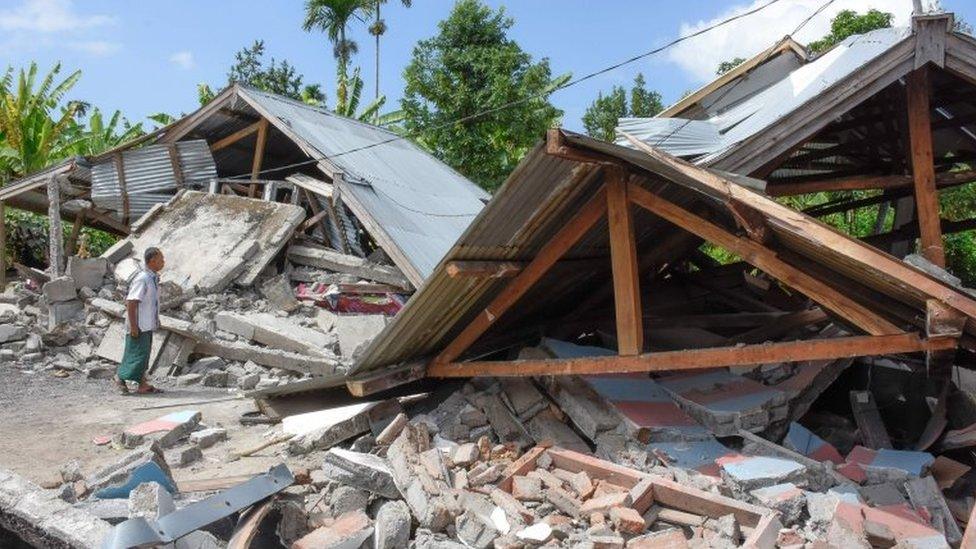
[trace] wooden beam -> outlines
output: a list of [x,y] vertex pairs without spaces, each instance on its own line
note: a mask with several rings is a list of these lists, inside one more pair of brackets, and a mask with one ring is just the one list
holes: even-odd
[[[902,186],[889,189],[883,194],[855,200],[844,199],[813,206],[802,211],[806,214],[819,217],[856,208],[864,207],[910,195],[912,190],[912,180],[910,176],[903,176],[905,184]],[[936,184],[938,188],[948,188],[976,181],[976,171],[968,170],[943,172],[936,175]]]
[[[308,203],[313,215],[306,223],[312,224],[317,222],[323,235],[323,241],[335,247],[335,243],[332,240],[332,236],[325,221],[325,216],[329,215],[329,210],[321,208],[316,194],[303,187],[298,187]],[[343,248],[342,252],[346,252],[346,248]]]
[[597,152],[582,150],[566,144],[561,128],[551,128],[547,131],[546,146],[546,154],[573,161],[598,164],[606,166],[611,166],[624,167],[620,160]]
[[446,266],[445,269],[449,277],[454,278],[510,278],[515,276],[523,269],[523,264],[518,262],[506,261],[461,261],[449,261]]
[[915,189],[915,198],[920,235],[920,252],[928,260],[941,267],[945,267],[945,254],[939,222],[939,206],[935,180],[929,98],[929,79],[927,67],[922,67],[910,73],[907,79],[907,103],[912,165]]
[[719,227],[632,183],[629,194],[631,200],[657,215],[694,234],[698,235],[712,243],[738,255],[750,264],[764,271],[785,284],[799,291],[831,311],[872,335],[896,334],[903,332],[898,327],[852,299],[803,271],[785,262],[773,251],[749,239],[736,236]]
[[587,232],[602,218],[606,210],[606,189],[602,187],[591,198],[554,236],[537,254],[535,258],[492,300],[490,304],[473,319],[444,349],[434,360],[438,363],[449,363],[458,357],[486,331],[513,305]]
[[616,322],[618,353],[622,355],[637,355],[643,351],[643,335],[641,297],[638,276],[638,264],[631,206],[628,196],[627,174],[620,169],[608,168],[606,176],[608,219]]
[[965,293],[942,282],[921,270],[842,233],[836,229],[807,216],[743,186],[735,184],[717,172],[704,169],[657,150],[632,136],[624,134],[635,147],[647,154],[649,168],[668,179],[696,189],[709,188],[710,193],[740,201],[763,213],[772,228],[783,228],[823,253],[835,255],[858,263],[865,269],[869,269],[887,284],[913,288],[928,297],[937,299],[959,310],[968,316],[976,318],[976,301]]
[[516,377],[547,375],[579,375],[692,370],[732,366],[741,366],[788,362],[797,362],[917,352],[956,348],[956,339],[946,337],[924,339],[914,332],[880,336],[855,336],[827,339],[804,340],[774,343],[646,353],[638,356],[610,356],[557,359],[546,359],[503,361],[479,361],[430,364],[427,370],[427,377],[476,377],[481,375]]
[[263,119],[234,132],[210,145],[211,152],[215,152],[224,148],[258,131],[265,119]]
[[770,182],[766,188],[767,195],[775,197],[790,196],[820,192],[881,189],[904,187],[912,184],[911,177],[904,175],[861,175],[857,176],[836,178],[802,182]]
[[177,187],[181,189],[185,187],[185,180],[178,149],[175,143],[167,143],[168,153],[176,182],[177,183]]
[[72,229],[67,243],[66,254],[68,256],[72,256],[76,254],[77,250],[77,244],[80,233],[85,221],[89,209],[86,208],[79,211],[72,224]]
[[418,380],[423,378],[425,373],[425,364],[421,362],[414,362],[391,370],[373,371],[367,372],[364,376],[346,380],[347,390],[355,397],[364,397]]
[[317,224],[321,222],[328,213],[328,210],[321,210],[316,213],[304,221],[298,228],[298,232],[305,233]]
[[248,189],[248,197],[253,198],[257,195],[258,185],[253,182],[258,180],[261,173],[261,169],[264,155],[268,129],[268,122],[266,118],[262,118],[259,122],[252,166],[251,178],[252,182]]

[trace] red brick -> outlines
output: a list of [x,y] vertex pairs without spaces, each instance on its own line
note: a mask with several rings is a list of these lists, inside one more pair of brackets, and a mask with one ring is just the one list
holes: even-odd
[[645,521],[637,511],[628,507],[615,507],[610,510],[610,518],[615,527],[618,532],[629,534],[638,534],[643,532],[646,527]]
[[688,549],[688,543],[682,530],[677,528],[672,528],[667,530],[651,533],[630,539],[626,545],[627,549]]
[[631,499],[629,493],[625,492],[617,492],[599,497],[594,497],[583,503],[580,509],[580,513],[584,515],[588,515],[592,513],[599,512],[606,514],[614,507],[625,507],[631,505]]
[[361,510],[356,510],[344,514],[337,518],[332,524],[318,528],[300,539],[292,545],[292,549],[327,549],[335,547],[358,546],[372,535],[372,523],[368,516]]

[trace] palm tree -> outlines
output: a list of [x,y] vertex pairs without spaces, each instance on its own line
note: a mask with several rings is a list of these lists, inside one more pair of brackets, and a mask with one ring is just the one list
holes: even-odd
[[346,71],[351,55],[358,52],[358,45],[354,40],[347,38],[346,30],[353,17],[362,20],[362,15],[368,15],[372,12],[374,0],[306,0],[305,7],[305,20],[303,24],[303,29],[310,32],[314,29],[318,29],[326,33],[333,46],[333,54],[338,61],[340,71]]
[[15,83],[13,68],[8,68],[0,82],[0,180],[22,176],[41,169],[70,155],[83,136],[79,136],[76,130],[75,118],[83,108],[83,104],[71,100],[61,107],[65,96],[82,75],[80,71],[73,72],[60,82],[54,83],[60,71],[60,64],[56,64],[39,82],[37,64],[32,62],[28,69],[21,69]]
[[[385,22],[380,16],[381,6],[387,0],[375,0],[374,13],[374,21],[368,30],[375,38],[375,99],[379,99],[380,95],[379,91],[380,51],[380,39],[387,29]],[[402,5],[408,8],[411,7],[412,0],[401,0]]]

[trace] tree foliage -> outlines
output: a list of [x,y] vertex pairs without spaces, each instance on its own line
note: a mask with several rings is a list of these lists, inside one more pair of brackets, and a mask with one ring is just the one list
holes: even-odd
[[820,53],[826,51],[836,44],[853,35],[863,34],[877,29],[891,27],[893,19],[893,13],[884,12],[871,8],[864,15],[852,10],[842,10],[832,19],[830,32],[822,38],[807,45],[808,49],[814,53]]
[[[255,40],[251,46],[242,48],[235,53],[235,60],[227,74],[227,85],[238,83],[264,91],[288,97],[312,104],[324,104],[326,99],[319,84],[303,84],[304,75],[300,74],[294,66],[286,60],[279,62],[272,56],[267,64],[264,59],[265,45],[263,40]],[[198,99],[201,105],[208,103],[215,97],[215,92],[208,84],[202,83],[198,85]]]
[[346,33],[350,22],[354,19],[360,19],[371,14],[375,7],[375,0],[307,0],[305,4],[305,19],[303,25],[303,29],[308,32],[317,29],[325,32],[333,46],[333,54],[340,64],[347,67],[351,56],[358,52],[358,44],[353,40],[348,38]]
[[643,75],[639,73],[635,78],[634,83],[629,94],[629,104],[627,91],[622,86],[614,86],[605,97],[601,92],[587,109],[582,117],[582,121],[588,135],[607,141],[613,141],[615,137],[615,131],[619,118],[630,117],[653,117],[663,109],[661,96],[657,91],[648,90]]
[[741,57],[736,57],[731,60],[724,61],[720,63],[716,71],[716,75],[720,76],[731,70],[746,61],[746,59]]
[[506,34],[514,23],[501,8],[495,11],[475,0],[460,0],[447,18],[438,24],[439,34],[416,44],[411,61],[403,73],[406,85],[402,102],[405,129],[436,156],[489,191],[496,189],[526,153],[563,114],[548,101],[548,94],[568,79],[568,74],[553,80],[547,58],[537,62]]

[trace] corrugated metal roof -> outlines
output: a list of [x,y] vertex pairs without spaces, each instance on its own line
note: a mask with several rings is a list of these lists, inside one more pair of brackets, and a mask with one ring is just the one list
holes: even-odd
[[[622,129],[654,147],[673,154],[697,158],[696,163],[707,165],[729,149],[764,130],[843,80],[868,63],[912,36],[912,31],[907,26],[874,30],[868,33],[849,37],[813,61],[799,67],[789,73],[781,80],[731,108],[705,120],[691,121],[675,118],[622,119]],[[688,122],[686,126],[672,127],[675,121]],[[618,143],[629,146],[622,138]]]
[[[319,153],[322,159],[341,170],[345,184],[342,189],[354,195],[407,258],[421,279],[426,278],[483,207],[489,196],[486,192],[406,139],[396,139],[388,143],[375,144],[398,136],[384,129],[337,115],[329,111],[268,93],[241,87],[240,93],[269,115],[276,118],[294,134]],[[368,146],[372,147],[346,154],[341,153]]]
[[[425,286],[419,290],[380,335],[375,338],[355,366],[354,371],[366,371],[431,356],[442,348],[506,286],[511,279],[468,277],[451,278],[446,271],[447,262],[459,260],[530,260],[598,188],[602,180],[598,165],[567,160],[547,154],[543,145],[528,154],[488,205],[439,264]],[[803,256],[819,269],[829,269],[833,282],[857,289],[851,297],[874,291],[892,303],[918,311],[923,319],[927,299],[935,297],[963,310],[976,312],[976,302],[970,296],[890,256],[756,193],[754,199],[767,202],[766,222],[778,234],[774,250]],[[740,186],[717,177],[719,172],[704,169],[698,177],[676,170],[674,166],[639,151],[565,132],[563,139],[574,147],[612,157],[648,175],[632,181],[684,208],[696,202],[709,206],[714,213],[713,222],[730,225],[728,185]],[[519,300],[519,314],[501,317],[481,340],[498,328],[510,329],[512,317],[523,317],[527,311],[550,308],[575,297],[557,288],[571,288],[589,273],[570,273],[568,283],[549,273]],[[663,227],[674,228],[651,215],[635,218],[639,257],[664,244]],[[599,253],[606,244],[606,222],[594,227],[567,255],[584,257]],[[610,276],[599,270],[600,284],[583,284],[583,290],[592,291],[606,284]],[[905,282],[908,276],[915,277],[918,287]],[[467,356],[477,355],[479,349],[473,348]],[[752,193],[739,189],[735,193]],[[976,328],[971,321],[968,330]]]
[[[175,174],[168,145],[158,144],[121,151],[125,183],[125,191],[128,196],[129,218],[133,220],[147,212],[153,205],[168,201],[181,186]],[[217,170],[207,142],[203,139],[177,142],[175,146],[182,174],[182,186],[188,188],[201,187],[217,176]],[[123,209],[122,191],[114,158],[94,164],[91,169],[91,200],[98,206],[119,212]]]

